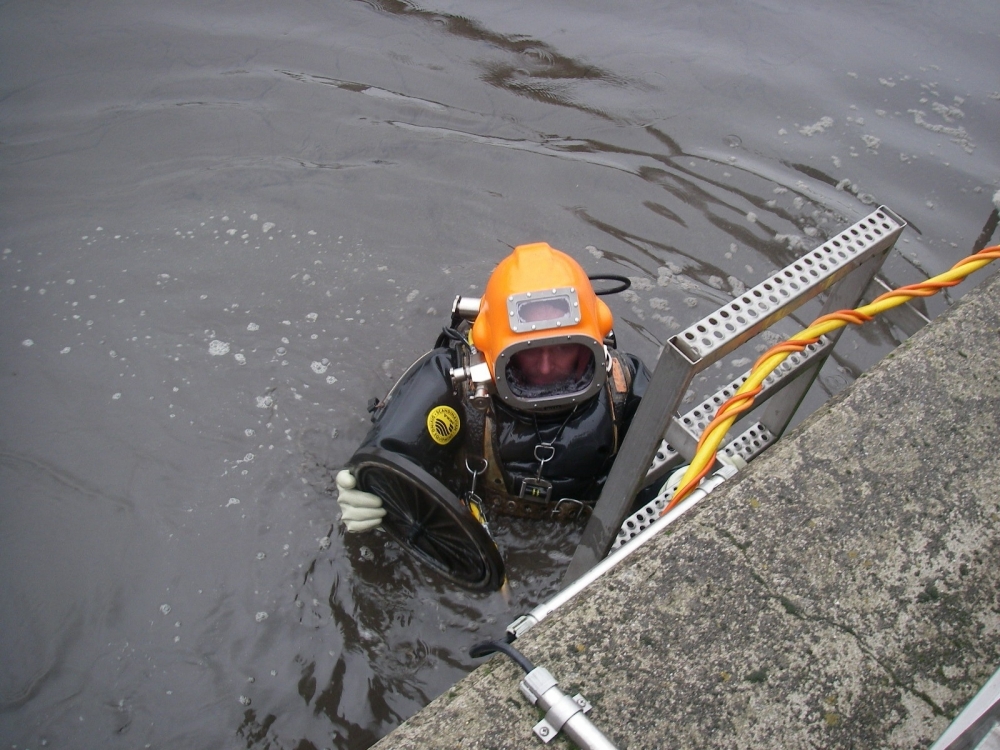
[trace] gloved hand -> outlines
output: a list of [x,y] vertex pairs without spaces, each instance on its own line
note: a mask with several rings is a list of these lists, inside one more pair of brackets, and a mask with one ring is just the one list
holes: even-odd
[[382,506],[382,499],[375,494],[356,489],[356,479],[349,470],[344,469],[337,473],[336,480],[338,491],[337,501],[341,508],[343,521],[348,532],[358,532],[365,531],[378,527],[386,513]]

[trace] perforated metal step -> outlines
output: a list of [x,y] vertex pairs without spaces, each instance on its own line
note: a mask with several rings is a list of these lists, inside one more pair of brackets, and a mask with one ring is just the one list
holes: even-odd
[[[748,463],[770,445],[775,439],[772,433],[760,423],[755,423],[722,449],[729,456],[739,455]],[[666,495],[658,494],[655,498],[634,514],[628,517],[622,525],[611,549],[616,550],[650,525],[659,517],[669,499]]]

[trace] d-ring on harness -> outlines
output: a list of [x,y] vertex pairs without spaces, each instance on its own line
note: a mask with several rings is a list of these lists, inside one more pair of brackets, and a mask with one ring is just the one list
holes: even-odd
[[[490,532],[483,509],[483,504],[482,499],[475,493],[477,477],[486,471],[489,465],[487,460],[483,458],[466,457],[465,462],[466,469],[472,476],[470,487],[462,496],[461,501],[470,511],[473,516],[483,527],[489,535]],[[473,468],[473,461],[477,462],[477,468]]]

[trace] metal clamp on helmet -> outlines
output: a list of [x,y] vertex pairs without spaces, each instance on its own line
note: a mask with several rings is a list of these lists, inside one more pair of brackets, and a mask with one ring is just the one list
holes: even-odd
[[474,361],[470,365],[451,369],[450,374],[453,385],[458,385],[465,382],[470,382],[472,386],[470,400],[475,408],[484,410],[488,407],[490,395],[490,386],[492,382],[491,374],[487,364],[479,356],[475,356],[479,361]]
[[597,297],[584,270],[574,259],[543,242],[518,247],[498,265],[487,284],[471,334],[472,343],[482,354],[490,370],[497,395],[505,404],[523,411],[539,412],[564,409],[587,400],[599,392],[606,382],[608,354],[603,342],[611,330],[613,321],[609,308]]

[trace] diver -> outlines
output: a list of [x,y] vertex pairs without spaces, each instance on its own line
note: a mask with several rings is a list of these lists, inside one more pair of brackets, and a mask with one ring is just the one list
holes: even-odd
[[[428,502],[426,496],[452,493],[480,524],[497,515],[565,522],[589,517],[650,379],[650,372],[637,357],[616,350],[611,311],[596,293],[585,271],[572,257],[543,243],[521,245],[495,267],[480,299],[457,297],[450,326],[445,328],[434,347],[407,370],[384,399],[370,404],[374,426],[336,481],[343,522],[349,532],[365,531],[393,521],[393,512],[416,516],[413,506]],[[397,473],[389,481],[373,479],[366,488],[357,473],[366,456],[385,462]],[[406,543],[429,524],[413,522],[406,532],[391,534]],[[406,482],[413,481],[420,489],[413,496]],[[429,553],[449,554],[450,547]]]
[[[504,579],[504,564],[489,529],[489,520],[499,515],[566,522],[589,518],[651,376],[640,359],[616,350],[611,311],[599,297],[582,267],[570,256],[542,242],[516,247],[493,271],[481,298],[457,297],[450,321],[432,350],[412,364],[382,400],[368,403],[374,426],[336,479],[341,516],[349,533],[381,527],[402,546],[455,582],[480,590],[499,588]],[[624,283],[606,294],[628,289],[628,278],[597,275]]]

